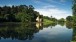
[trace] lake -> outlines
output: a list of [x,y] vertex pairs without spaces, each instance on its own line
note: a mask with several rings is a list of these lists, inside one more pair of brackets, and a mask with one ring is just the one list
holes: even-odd
[[37,24],[33,23],[35,24],[0,24],[0,42],[69,42],[76,41],[75,37],[76,39],[76,34],[75,36],[76,32],[76,29],[71,27],[71,26],[66,25],[68,24],[52,24],[44,26],[42,23],[35,23]]

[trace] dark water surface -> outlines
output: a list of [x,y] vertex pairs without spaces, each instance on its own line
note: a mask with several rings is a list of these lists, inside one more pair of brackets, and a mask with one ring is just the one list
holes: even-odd
[[4,25],[0,25],[0,42],[68,42],[75,41],[75,29],[71,28],[70,26],[57,24],[50,24],[52,25],[43,26],[43,24],[35,23],[37,24],[10,24]]

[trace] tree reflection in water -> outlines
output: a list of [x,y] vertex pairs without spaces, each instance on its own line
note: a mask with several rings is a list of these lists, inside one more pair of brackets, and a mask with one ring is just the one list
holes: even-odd
[[[43,29],[43,24],[44,23],[33,23],[23,24],[17,23],[19,24],[15,23],[11,24],[13,23],[9,24],[11,23],[7,24],[4,24],[0,25],[0,39],[3,38],[5,39],[10,38],[13,40],[15,39],[22,40],[28,40],[26,39],[31,40],[34,38],[34,34],[38,32],[40,32],[38,31]],[[58,24],[54,23],[49,25],[44,26],[45,27],[49,27],[49,26],[53,27],[57,25]]]
[[[38,32],[40,32],[38,31],[43,29],[43,23],[34,23],[22,24],[18,24],[14,23],[16,24],[4,24],[0,25],[0,39],[5,38],[3,39],[11,38],[12,40],[16,39],[21,40],[28,40],[26,39],[31,40],[34,38],[34,34]],[[72,26],[71,23],[66,23],[66,27],[70,29],[73,28],[73,36],[72,41],[76,41],[76,27]],[[57,25],[57,23],[55,23],[48,25],[44,26],[44,29],[46,26],[46,28],[50,26],[51,28]],[[58,24],[63,26],[65,24],[63,23],[64,24]]]
[[73,24],[71,22],[67,22],[66,25],[67,28],[69,29],[73,28]]
[[73,30],[73,34],[72,41],[75,41],[76,42],[76,26],[72,26]]
[[73,30],[72,41],[76,42],[76,26],[72,25],[74,24],[70,22],[67,22],[66,25],[67,28],[70,29],[72,28]]
[[56,26],[58,24],[56,23],[50,23],[52,24],[44,25],[43,26],[44,28],[48,28],[50,25],[51,28]]
[[32,40],[34,36],[34,32],[35,33],[39,32],[40,29],[43,29],[43,27],[41,27],[41,26],[37,28],[36,25],[37,24],[18,24],[10,25],[6,24],[8,25],[1,25],[0,28],[0,40],[2,38],[6,39],[7,38],[11,38],[13,41],[13,39],[24,40],[28,40],[26,39]]
[[58,22],[59,25],[64,26],[65,24],[65,22]]

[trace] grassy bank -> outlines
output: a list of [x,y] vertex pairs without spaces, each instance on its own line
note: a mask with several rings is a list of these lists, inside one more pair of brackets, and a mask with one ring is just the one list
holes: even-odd
[[72,42],[76,42],[76,41],[70,41]]
[[44,19],[43,24],[44,25],[49,25],[55,22],[52,21],[47,19]]

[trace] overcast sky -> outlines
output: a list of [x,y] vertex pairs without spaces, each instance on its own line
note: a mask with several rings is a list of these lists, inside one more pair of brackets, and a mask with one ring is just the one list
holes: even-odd
[[35,7],[35,11],[41,12],[39,13],[43,15],[46,16],[50,16],[48,17],[52,16],[58,19],[63,18],[65,18],[70,15],[71,17],[72,13],[72,8],[71,10],[72,6],[72,0],[0,0],[0,6],[6,5],[10,6],[15,5],[19,5],[23,4],[28,5],[33,5]]

